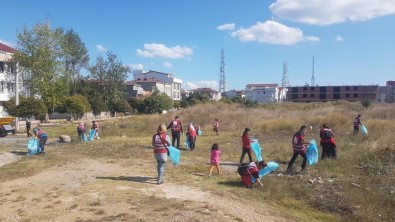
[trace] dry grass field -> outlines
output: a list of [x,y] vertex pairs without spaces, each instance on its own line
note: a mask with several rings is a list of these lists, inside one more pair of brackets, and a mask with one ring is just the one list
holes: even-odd
[[[73,142],[68,144],[52,143],[47,146],[47,155],[25,156],[24,143],[0,143],[0,156],[12,154],[17,157],[14,161],[0,167],[0,221],[174,221],[395,221],[395,145],[393,133],[395,129],[395,104],[374,104],[366,110],[360,103],[335,102],[330,103],[286,104],[270,104],[255,108],[248,108],[235,104],[215,103],[205,104],[162,115],[141,115],[101,121],[101,139],[84,143],[76,141],[76,125],[67,123],[58,126],[44,127],[53,142],[62,134],[72,135]],[[180,166],[173,167],[169,161],[166,166],[164,184],[156,186],[156,164],[151,146],[151,138],[160,123],[169,124],[175,115],[179,115],[185,129],[188,122],[199,123],[203,128],[203,135],[197,138],[195,151],[182,150]],[[302,124],[314,127],[306,133],[306,139],[319,141],[319,128],[326,122],[334,131],[338,149],[338,159],[319,161],[315,166],[308,166],[307,172],[299,172],[301,161],[299,156],[291,174],[283,173],[292,154],[291,137]],[[245,127],[249,127],[252,135],[259,139],[265,161],[274,161],[280,164],[280,168],[262,179],[263,187],[256,186],[247,190],[241,183],[235,168],[241,153],[241,135]],[[213,142],[220,145],[223,175],[208,177],[210,149]],[[362,113],[362,121],[369,131],[367,136],[352,134],[352,120],[358,113]],[[219,137],[212,131],[212,124],[215,117],[220,121]]]

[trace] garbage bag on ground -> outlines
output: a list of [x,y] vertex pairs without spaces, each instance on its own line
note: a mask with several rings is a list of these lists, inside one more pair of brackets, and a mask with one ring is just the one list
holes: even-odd
[[38,140],[34,138],[30,139],[29,138],[27,146],[28,152],[27,150],[27,155],[35,155],[40,153],[41,151],[40,146],[39,148]]
[[268,162],[266,167],[262,169],[259,170],[259,178],[262,178],[267,174],[275,170],[279,167],[279,164],[275,162]]

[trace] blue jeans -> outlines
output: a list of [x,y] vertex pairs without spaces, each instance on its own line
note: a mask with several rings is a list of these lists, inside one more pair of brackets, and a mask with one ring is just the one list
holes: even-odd
[[45,148],[44,147],[46,142],[48,138],[48,136],[49,135],[45,134],[41,136],[39,140],[39,146],[41,150],[41,152],[45,152]]
[[167,159],[167,153],[155,153],[154,156],[158,164],[157,167],[158,178],[157,176],[158,183],[162,181],[163,181],[163,176],[165,168],[165,166]]

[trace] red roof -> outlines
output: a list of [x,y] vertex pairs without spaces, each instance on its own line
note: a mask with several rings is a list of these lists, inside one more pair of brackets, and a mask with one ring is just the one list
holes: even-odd
[[10,53],[15,53],[16,50],[13,48],[6,45],[2,43],[0,43],[0,51],[4,51]]
[[247,87],[278,87],[278,84],[247,84],[246,88]]
[[387,81],[387,86],[395,87],[395,81]]

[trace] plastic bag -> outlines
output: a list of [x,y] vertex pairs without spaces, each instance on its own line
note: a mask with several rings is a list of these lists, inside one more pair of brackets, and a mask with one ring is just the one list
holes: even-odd
[[202,134],[202,130],[198,130],[198,135],[201,136]]
[[170,153],[170,159],[173,165],[176,166],[179,164],[180,160],[180,156],[181,152],[176,148],[172,146],[167,146],[168,149]]
[[90,129],[89,132],[88,140],[91,141],[92,141],[95,135],[96,130],[94,129]]
[[27,155],[35,155],[41,152],[41,150],[39,146],[38,141],[36,138],[31,138],[33,139],[29,139],[28,142],[27,146],[28,152],[27,150]]
[[262,159],[261,150],[262,150],[257,139],[252,139],[253,142],[249,143],[251,144],[251,148],[254,153],[255,156],[258,162],[262,161]]
[[306,152],[307,160],[308,165],[315,165],[318,161],[318,151],[317,146],[315,140],[311,140]]
[[189,137],[190,136],[186,135],[185,145],[186,149],[189,149],[190,146]]
[[275,162],[268,162],[266,167],[262,169],[259,170],[259,178],[262,178],[267,174],[275,170],[279,167],[279,164]]
[[364,125],[360,125],[360,127],[362,135],[367,135],[368,134],[368,130],[367,129]]

